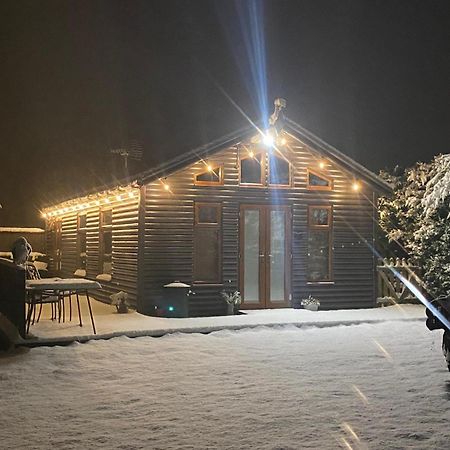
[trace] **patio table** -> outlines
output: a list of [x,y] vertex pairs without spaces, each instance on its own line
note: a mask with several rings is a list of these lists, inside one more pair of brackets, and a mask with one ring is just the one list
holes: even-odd
[[76,295],[80,325],[82,327],[82,321],[79,300],[79,295],[84,294],[87,300],[93,331],[96,335],[96,330],[88,291],[92,289],[100,289],[103,287],[96,281],[80,278],[67,279],[57,278],[46,278],[48,279],[26,280],[26,290],[31,293],[32,305],[28,313],[27,321],[29,330],[29,323],[31,319],[31,313],[37,304],[39,304],[39,298],[42,298],[44,291],[47,295],[49,291],[52,291],[54,295],[63,300],[65,292],[73,293]]

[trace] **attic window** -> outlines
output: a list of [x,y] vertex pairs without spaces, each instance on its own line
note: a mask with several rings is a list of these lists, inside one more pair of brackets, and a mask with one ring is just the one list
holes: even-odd
[[244,157],[240,160],[240,184],[259,185],[264,185],[264,175],[265,171],[264,168],[265,160],[263,157],[263,153],[258,154]]
[[194,176],[194,185],[201,185],[205,186],[212,185],[218,185],[223,184],[223,165],[208,165],[203,171],[199,173]]
[[332,180],[324,175],[318,172],[308,169],[307,172],[307,190],[332,190]]
[[275,186],[290,186],[290,165],[288,161],[281,157],[276,155],[269,155],[269,184]]

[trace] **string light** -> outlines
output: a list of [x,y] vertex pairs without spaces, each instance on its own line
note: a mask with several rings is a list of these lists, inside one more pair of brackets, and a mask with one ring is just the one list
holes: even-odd
[[253,151],[251,150],[250,149],[248,153],[250,158],[254,158],[254,156],[255,156]]
[[322,159],[320,162],[319,160],[319,165],[320,169],[323,169],[325,167],[325,163]]
[[284,138],[281,138],[280,142],[282,146],[283,146],[287,144],[287,142],[286,138],[282,137]]
[[213,170],[212,166],[208,164],[207,167],[208,172],[212,172]]
[[356,192],[360,190],[361,186],[359,182],[355,181],[352,185],[352,190]]

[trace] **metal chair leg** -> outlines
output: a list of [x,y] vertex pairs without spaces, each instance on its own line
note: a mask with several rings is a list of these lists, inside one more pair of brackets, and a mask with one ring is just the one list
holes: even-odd
[[65,320],[65,305],[64,292],[60,292],[59,295],[59,301],[62,313],[62,321],[64,324]]
[[69,321],[73,320],[72,319],[72,294],[69,290],[69,296],[68,294],[69,300]]
[[85,294],[87,299],[89,310],[91,321],[94,333],[95,334],[96,334],[96,330],[95,326],[94,321],[92,310],[90,300],[87,289],[85,292]]
[[76,296],[78,312],[79,320],[80,324],[79,324],[81,328],[82,326],[82,321],[80,305],[78,292],[76,292]]
[[43,305],[41,301],[38,315],[36,322],[37,323],[39,322],[41,315],[43,307]]
[[30,333],[29,332],[30,325],[31,321],[31,317],[34,309],[34,303],[32,299],[28,306],[28,308],[26,320],[26,334]]
[[33,311],[32,324],[35,325],[33,324],[37,323],[36,318],[36,307],[37,306],[33,305]]

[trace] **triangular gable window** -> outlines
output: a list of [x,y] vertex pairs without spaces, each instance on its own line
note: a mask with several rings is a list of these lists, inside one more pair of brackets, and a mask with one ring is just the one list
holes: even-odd
[[312,190],[332,190],[332,180],[324,175],[310,169],[308,169],[307,174],[307,189]]
[[205,170],[195,175],[194,180],[194,185],[218,185],[223,184],[223,165],[215,165],[217,166],[206,167]]

